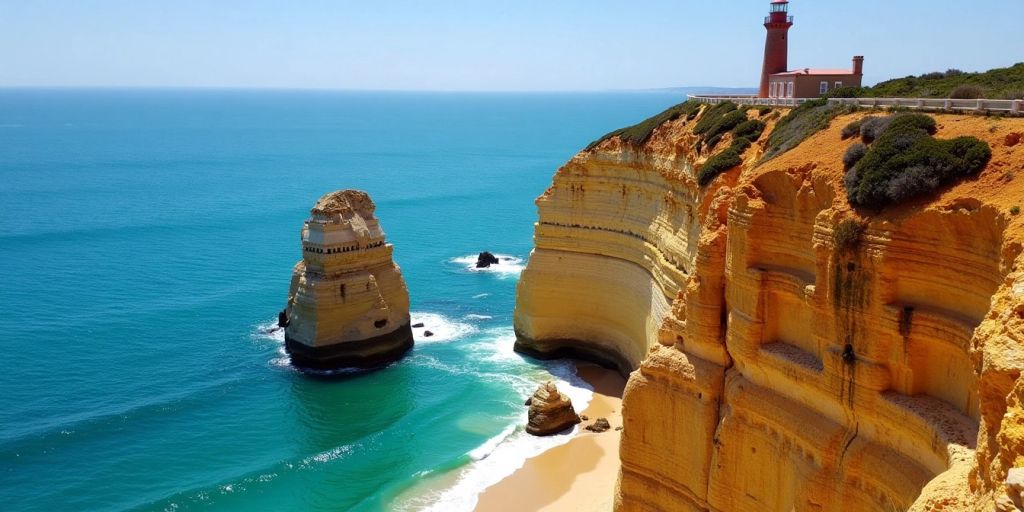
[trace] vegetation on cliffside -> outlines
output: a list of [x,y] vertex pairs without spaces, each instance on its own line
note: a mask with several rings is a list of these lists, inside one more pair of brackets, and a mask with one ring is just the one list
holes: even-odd
[[665,123],[676,120],[684,115],[691,121],[698,113],[702,104],[694,101],[688,101],[671,107],[660,113],[632,126],[621,128],[604,135],[587,146],[586,151],[590,151],[606,140],[618,136],[624,143],[634,146],[641,146],[649,140],[654,130]]
[[920,75],[888,80],[871,87],[859,88],[848,87],[835,90],[828,95],[832,97],[901,97],[973,99],[978,98],[1001,99],[1024,99],[1024,63],[1019,63],[1009,67],[974,73],[952,69],[942,72],[933,72]]
[[856,107],[848,105],[829,104],[824,98],[819,100],[809,101],[792,110],[778,122],[768,139],[764,160],[770,159],[795,147],[815,133],[826,128],[833,118],[843,114],[852,112]]
[[872,144],[865,150],[857,148],[855,156],[849,150],[843,161],[849,169],[845,177],[848,200],[852,205],[879,208],[929,193],[940,187],[977,173],[983,169],[993,155],[988,144],[974,137],[959,137],[949,140],[940,140],[933,137],[937,130],[936,123],[932,117],[921,114],[901,114],[884,118],[875,118],[869,123],[861,123],[862,141]]

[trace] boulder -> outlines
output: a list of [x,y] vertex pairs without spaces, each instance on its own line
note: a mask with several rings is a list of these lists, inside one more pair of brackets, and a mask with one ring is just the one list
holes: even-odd
[[611,428],[610,424],[606,418],[598,418],[594,423],[585,427],[585,429],[591,432],[598,433],[603,433]]
[[424,337],[430,337],[434,336],[434,333],[431,331],[427,330],[423,332]]
[[287,314],[287,310],[283,310],[279,312],[277,324],[279,328],[283,328],[288,327],[289,323],[288,315]]
[[555,384],[549,381],[539,387],[530,400],[531,404],[528,413],[528,423],[526,429],[528,433],[537,436],[547,436],[559,433],[581,422],[575,411],[570,399],[564,394],[559,392]]
[[411,325],[412,328],[422,328],[426,325],[423,323],[416,323]]
[[487,268],[494,264],[499,264],[500,260],[493,254],[489,252],[486,251],[479,253],[478,258],[475,264],[476,268]]

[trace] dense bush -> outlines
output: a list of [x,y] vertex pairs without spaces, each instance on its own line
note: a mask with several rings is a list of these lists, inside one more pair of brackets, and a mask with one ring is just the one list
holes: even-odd
[[743,138],[749,139],[751,141],[756,141],[762,134],[766,128],[766,124],[759,120],[748,120],[735,127],[731,132],[734,139]]
[[934,135],[937,129],[937,125],[932,117],[920,114],[899,113],[898,114],[880,117],[876,116],[870,116],[861,120],[861,129],[860,133],[862,141],[866,144],[870,144],[882,134],[890,125],[895,119],[902,117],[908,118],[905,122],[924,130],[929,134]]
[[752,146],[753,142],[749,139],[741,137],[733,140],[731,148],[742,154],[744,152]]
[[694,133],[701,135],[708,141],[716,137],[721,136],[747,121],[746,110],[737,110],[733,104],[733,109],[724,111],[714,111],[710,110],[703,115],[701,119],[694,128]]
[[709,158],[700,170],[698,174],[698,181],[701,186],[706,186],[716,177],[720,174],[741,164],[742,164],[741,152],[737,151],[737,147],[733,146]]
[[845,178],[848,200],[852,205],[878,208],[928,193],[943,185],[976,173],[983,169],[991,157],[991,150],[986,143],[973,137],[961,137],[950,140],[939,140],[932,137],[935,132],[935,121],[928,116],[917,114],[891,116],[887,129],[883,129],[867,152],[847,173]]
[[861,126],[863,122],[863,119],[860,120],[852,121],[844,127],[841,131],[841,138],[845,140],[860,134]]
[[952,90],[949,97],[953,99],[978,99],[984,96],[984,90],[980,87],[972,85],[961,85]]
[[886,116],[882,117],[874,116],[870,116],[861,120],[860,131],[860,135],[863,143],[870,144],[887,128],[892,119],[892,116]]
[[843,158],[844,166],[844,170],[848,170],[855,166],[866,154],[868,151],[868,147],[862,143],[854,143],[846,152]]
[[770,159],[793,148],[815,133],[827,127],[833,118],[842,114],[852,112],[856,107],[845,105],[829,104],[825,98],[806,102],[793,109],[783,118],[776,125],[768,139],[767,148],[764,159]]
[[1020,89],[1016,89],[1010,90],[1005,91],[1002,95],[1002,99],[1013,100],[1020,99],[1024,99],[1024,88]]
[[824,95],[827,98],[859,98],[865,96],[867,92],[866,88],[847,86],[833,89]]
[[702,104],[695,101],[688,101],[672,107],[635,125],[619,129],[609,133],[596,140],[587,146],[586,150],[591,150],[604,141],[617,136],[625,143],[635,146],[640,146],[647,142],[655,129],[665,123],[679,118],[685,115],[690,120],[699,113]]
[[[717,146],[717,145],[724,136],[724,134],[720,133],[711,137],[704,143],[704,147],[709,150],[710,150]],[[700,151],[704,150],[699,148],[699,152]]]
[[764,116],[772,111],[772,107],[762,107],[758,109],[758,114],[759,118]]
[[1024,62],[1005,68],[999,68],[979,73],[968,73],[955,69],[951,69],[944,72],[936,72],[885,81],[865,89],[865,96],[874,97],[921,97],[942,98],[959,97],[952,94],[959,86],[974,86],[981,89],[980,97],[993,98],[1002,98],[1010,91],[1024,89]]

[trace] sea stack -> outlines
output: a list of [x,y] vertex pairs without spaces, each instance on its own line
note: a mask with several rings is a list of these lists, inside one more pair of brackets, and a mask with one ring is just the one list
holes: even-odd
[[342,190],[325,195],[318,200],[301,231],[303,257],[294,268],[290,286],[285,323],[286,348],[295,366],[313,369],[372,368],[400,359],[413,345],[409,308],[409,294],[399,268],[393,261],[393,246],[385,241],[385,235],[374,213],[375,205],[366,192],[353,190]]

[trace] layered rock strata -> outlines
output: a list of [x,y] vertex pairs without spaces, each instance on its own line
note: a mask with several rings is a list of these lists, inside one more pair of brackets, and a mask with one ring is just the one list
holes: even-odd
[[554,382],[547,382],[539,387],[529,400],[528,421],[526,429],[529,434],[540,436],[547,436],[562,432],[580,423],[581,419],[576,413],[570,399],[564,394],[559,392]]
[[318,369],[332,369],[346,367],[371,368],[399,359],[414,345],[409,310],[409,295],[399,268],[393,261],[393,246],[388,243],[375,215],[375,205],[364,191],[344,190],[322,196],[312,210],[301,231],[303,258],[293,269],[286,312],[287,326],[285,330],[286,348],[295,366]]
[[997,499],[1007,502],[1004,480],[1009,470],[1024,463],[1024,269],[1020,255],[1024,230],[1014,208],[1024,197],[1024,181],[1014,178],[1013,170],[1024,170],[1024,146],[1005,143],[1007,133],[1021,132],[1024,120],[937,115],[941,138],[970,134],[991,143],[994,157],[979,178],[943,190],[938,196],[878,212],[853,211],[844,200],[842,155],[853,141],[842,141],[840,128],[863,113],[841,117],[788,153],[762,164],[756,163],[774,122],[739,166],[702,189],[693,176],[710,154],[698,152],[692,121],[676,120],[659,127],[642,147],[632,147],[614,137],[575,157],[556,173],[552,186],[537,201],[536,247],[519,283],[515,321],[518,350],[540,356],[578,355],[613,364],[630,375],[625,395],[617,510],[771,511],[928,510],[992,510]]

